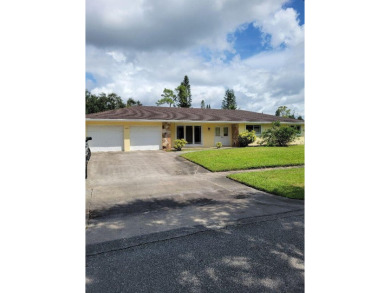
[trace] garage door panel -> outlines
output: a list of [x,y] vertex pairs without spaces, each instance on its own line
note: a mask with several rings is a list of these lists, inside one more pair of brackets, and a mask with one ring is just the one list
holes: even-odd
[[123,151],[123,126],[87,126],[87,136],[93,137],[89,144],[90,148],[92,152],[109,151]]
[[130,151],[141,150],[157,150],[161,149],[161,127],[157,126],[131,126],[130,129]]

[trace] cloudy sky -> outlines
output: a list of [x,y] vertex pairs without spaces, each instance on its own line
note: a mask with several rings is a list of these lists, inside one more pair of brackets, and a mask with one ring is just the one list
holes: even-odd
[[139,100],[145,105],[155,105],[165,88],[175,89],[187,74],[190,79],[192,96],[192,107],[199,107],[202,99],[213,108],[220,108],[226,89],[234,89],[239,109],[274,114],[278,106],[285,105],[294,110],[296,114],[304,116],[304,0],[199,0],[195,1],[175,0],[156,1],[140,0],[104,0],[86,0],[86,88],[95,94],[115,92],[126,101],[129,96]]

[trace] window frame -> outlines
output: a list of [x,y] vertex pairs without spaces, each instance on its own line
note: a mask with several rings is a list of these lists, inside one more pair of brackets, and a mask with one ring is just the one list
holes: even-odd
[[256,136],[260,136],[262,132],[262,126],[259,124],[246,124],[245,129],[248,131],[252,131],[250,130],[248,130],[248,126],[253,128],[251,129],[254,130],[255,130],[254,128],[256,126],[260,127],[259,128],[259,131],[261,132],[258,133],[255,131],[256,135]]
[[[192,139],[193,143],[188,143],[187,146],[202,146],[203,144],[203,138],[202,129],[202,125],[194,124],[195,125],[191,125],[179,124],[181,125],[176,125],[176,132],[175,137],[176,135],[176,139],[180,139],[178,137],[178,130],[177,132],[178,127],[183,127],[184,140],[185,138],[186,140],[186,128],[190,126],[192,127]],[[200,139],[201,139],[200,143],[195,143],[195,127],[200,127]]]
[[299,136],[297,137],[302,136],[302,126],[300,125],[289,125],[294,128],[298,131],[297,136]]

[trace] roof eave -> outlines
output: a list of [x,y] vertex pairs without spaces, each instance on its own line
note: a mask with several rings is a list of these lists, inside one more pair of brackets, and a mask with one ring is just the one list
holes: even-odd
[[[86,121],[106,122],[110,121],[127,122],[161,122],[182,123],[203,123],[216,124],[220,124],[224,123],[225,124],[229,123],[234,124],[256,123],[261,124],[271,124],[275,121],[218,121],[196,120],[170,120],[148,119],[112,119],[90,118],[86,118]],[[298,124],[303,125],[305,121],[294,121],[288,122],[282,121],[279,123],[284,124]]]

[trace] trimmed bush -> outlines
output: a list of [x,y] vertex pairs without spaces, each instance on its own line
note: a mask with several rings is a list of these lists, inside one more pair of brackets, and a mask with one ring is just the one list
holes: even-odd
[[218,142],[217,141],[216,146],[218,149],[222,147],[222,143],[221,142]]
[[261,138],[264,140],[259,144],[263,145],[264,144],[267,146],[288,146],[288,143],[292,142],[297,136],[298,132],[298,130],[294,127],[281,125],[279,121],[275,121],[277,122],[273,122],[272,127],[271,129],[268,129],[261,134]]
[[187,143],[188,142],[184,139],[178,139],[174,140],[174,146],[173,144],[174,149],[178,150],[176,151],[181,151],[181,150]]
[[241,147],[245,147],[249,145],[249,144],[254,142],[256,138],[255,131],[253,130],[251,131],[246,131],[239,134],[238,137],[239,146]]

